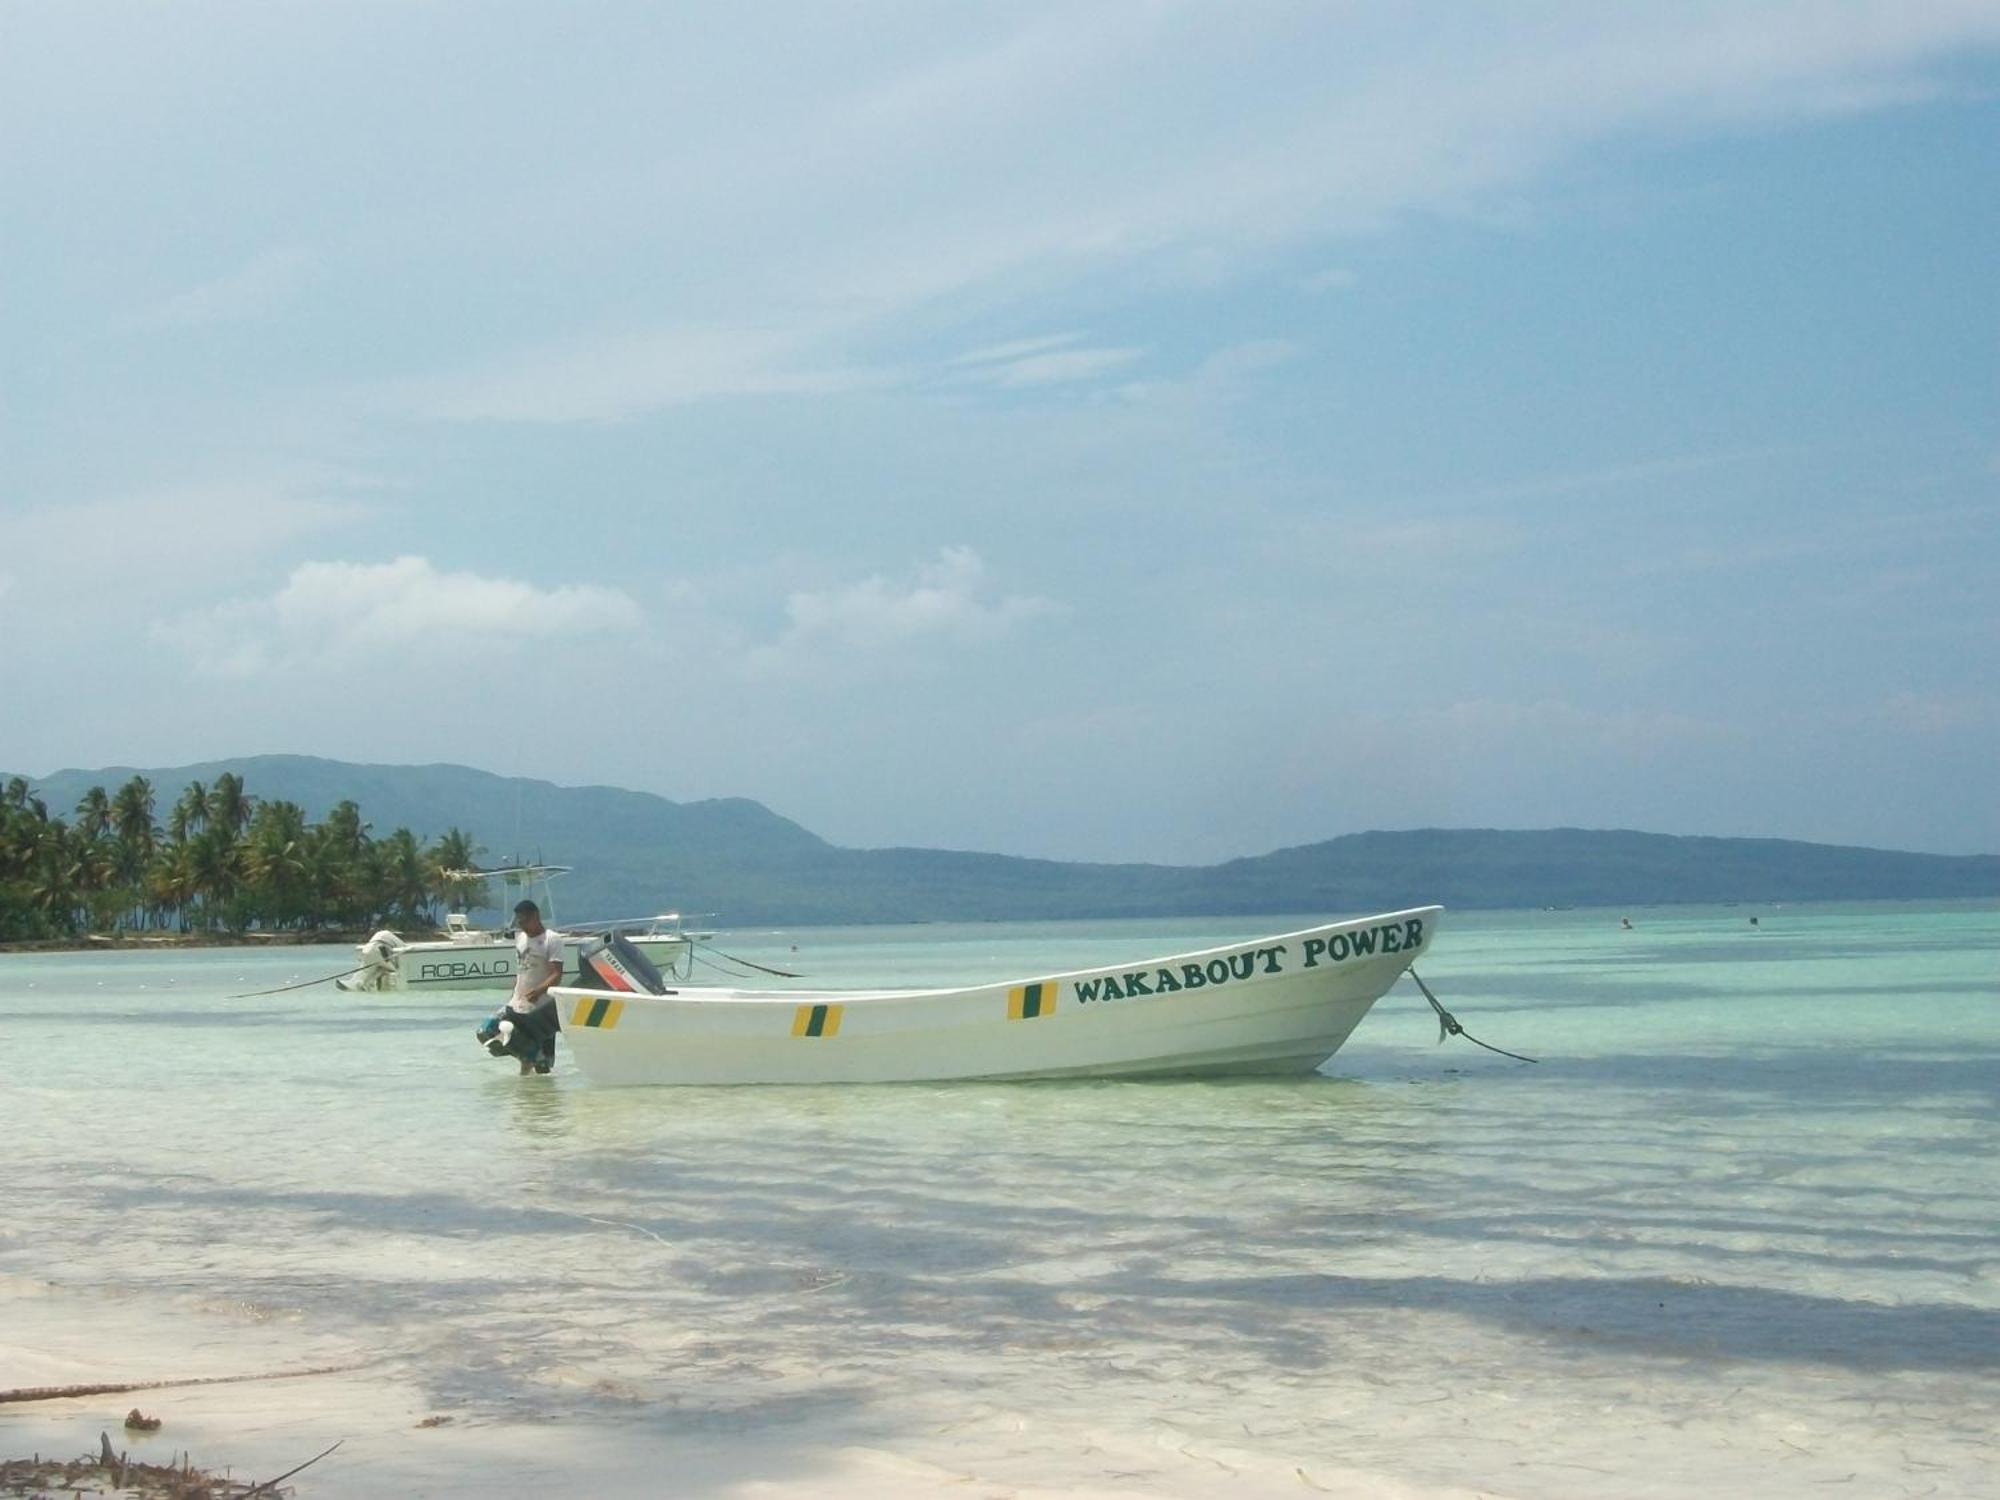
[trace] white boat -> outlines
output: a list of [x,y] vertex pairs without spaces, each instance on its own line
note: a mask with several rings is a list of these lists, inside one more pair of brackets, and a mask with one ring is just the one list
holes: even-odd
[[[398,991],[493,990],[511,988],[518,965],[517,935],[510,929],[490,929],[474,925],[464,913],[449,913],[442,938],[409,940],[388,929],[379,930],[357,948],[358,970],[336,983],[342,990],[369,992]],[[565,939],[565,973],[576,973],[576,948],[596,932],[615,926],[664,974],[683,974],[690,969],[694,934],[685,931],[677,912],[614,923],[596,922],[564,927],[555,922],[548,882],[570,871],[570,867],[523,863],[494,869],[454,872],[468,881],[493,879],[501,882],[503,905],[511,911],[515,892],[537,891],[546,924]]]
[[939,989],[728,989],[666,985],[654,995],[613,976],[609,988],[558,987],[553,992],[568,1045],[585,1077],[602,1084],[872,1083],[909,1081],[1170,1075],[1310,1074],[1335,1053],[1369,1009],[1431,942],[1442,907],[1430,906],[1345,921],[1196,952],[1003,983]]

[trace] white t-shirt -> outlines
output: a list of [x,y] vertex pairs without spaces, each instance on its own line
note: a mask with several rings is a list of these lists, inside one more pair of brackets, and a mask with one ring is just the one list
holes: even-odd
[[538,1001],[527,999],[528,993],[562,968],[562,936],[553,929],[545,928],[541,934],[531,937],[524,932],[517,932],[515,938],[517,965],[513,993],[509,1003],[510,1008],[522,1012],[530,1011]]

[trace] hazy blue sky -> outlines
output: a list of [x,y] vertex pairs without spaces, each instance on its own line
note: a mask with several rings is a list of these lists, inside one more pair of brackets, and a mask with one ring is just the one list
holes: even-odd
[[1372,827],[1576,825],[1775,835],[1964,853],[2000,847],[2000,3],[1100,4],[439,4],[10,4],[0,14],[0,629],[11,658],[0,767],[30,771],[285,750],[758,799],[845,844],[915,843],[1069,857],[1215,859]]

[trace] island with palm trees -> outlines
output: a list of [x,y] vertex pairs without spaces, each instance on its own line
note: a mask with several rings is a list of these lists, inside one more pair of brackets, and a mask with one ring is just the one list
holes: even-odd
[[0,791],[0,945],[63,946],[108,942],[334,941],[387,925],[407,930],[437,926],[439,904],[478,906],[487,895],[473,868],[477,851],[472,836],[455,827],[429,842],[403,827],[378,840],[355,802],[342,800],[315,824],[295,801],[252,797],[240,775],[225,771],[208,784],[190,782],[159,824],[152,781],[136,774],[111,793],[91,785],[68,819],[52,813],[25,778],[11,777]]

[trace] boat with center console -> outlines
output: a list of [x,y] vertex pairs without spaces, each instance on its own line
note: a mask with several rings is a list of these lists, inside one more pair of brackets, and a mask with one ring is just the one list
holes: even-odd
[[[519,961],[519,935],[510,928],[489,928],[473,923],[465,912],[451,912],[440,937],[410,940],[389,929],[379,930],[356,949],[358,968],[337,985],[349,992],[490,990],[511,988]],[[572,867],[522,863],[494,868],[446,872],[464,887],[494,879],[501,884],[503,910],[510,912],[517,898],[532,893],[542,910],[545,923],[565,939],[565,972],[576,973],[576,948],[607,929],[619,929],[652,966],[669,976],[691,970],[694,934],[686,930],[678,912],[612,922],[589,922],[564,926],[555,920],[550,883]]]

